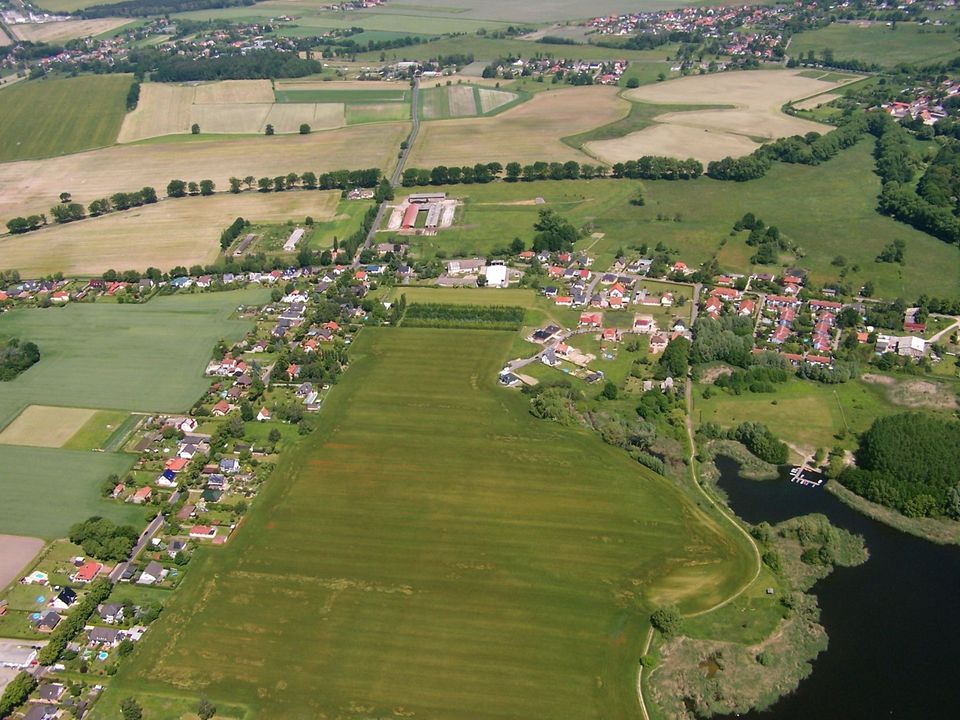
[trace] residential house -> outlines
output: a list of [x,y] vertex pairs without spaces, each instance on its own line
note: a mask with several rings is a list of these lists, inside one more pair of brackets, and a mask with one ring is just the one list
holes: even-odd
[[271,419],[271,414],[269,409],[265,407],[262,407],[256,416],[256,420],[262,422],[266,421]]
[[129,502],[136,504],[142,504],[149,501],[152,495],[152,488],[145,486],[138,489],[129,497]]
[[57,613],[52,611],[44,614],[38,619],[33,621],[33,625],[38,632],[45,633],[49,633],[53,631],[61,621],[62,617]]
[[231,408],[230,404],[224,400],[221,400],[214,405],[211,411],[212,415],[220,417],[224,416],[230,412]]
[[87,561],[80,566],[74,574],[70,576],[71,581],[82,584],[90,583],[99,576],[104,569],[103,564],[93,561]]
[[114,647],[118,645],[126,638],[126,634],[121,630],[113,628],[93,627],[88,634],[88,645],[92,647]]
[[649,352],[652,354],[658,354],[665,351],[669,341],[667,336],[662,333],[656,333],[650,338]]
[[604,328],[602,332],[602,340],[605,341],[615,342],[619,342],[621,338],[621,332],[616,328],[610,327],[612,328]]
[[238,460],[233,458],[222,458],[219,464],[219,468],[222,473],[229,474],[233,474],[239,472],[240,468],[240,464]]
[[200,525],[195,525],[190,529],[189,536],[196,539],[212,539],[216,537],[216,527]]
[[647,334],[654,333],[657,328],[654,317],[651,315],[642,314],[644,315],[636,315],[634,320],[633,329],[635,333]]
[[77,594],[71,587],[64,587],[49,605],[58,610],[65,610],[67,609],[77,602]]
[[580,327],[590,327],[599,328],[602,324],[602,314],[593,312],[585,312],[580,314],[579,323]]
[[58,702],[64,694],[66,689],[64,685],[59,683],[44,683],[38,687],[37,694],[40,699],[47,702]]
[[101,620],[109,624],[113,624],[118,622],[122,622],[124,618],[124,610],[123,605],[116,603],[103,603],[97,606],[97,613]]
[[54,720],[58,715],[60,711],[59,705],[47,703],[30,703],[23,717],[23,720]]
[[137,584],[148,585],[159,584],[165,575],[165,572],[162,566],[156,561],[151,561],[145,567],[137,581]]

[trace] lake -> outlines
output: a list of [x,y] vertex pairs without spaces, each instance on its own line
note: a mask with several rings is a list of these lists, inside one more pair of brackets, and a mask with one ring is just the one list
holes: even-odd
[[822,512],[835,525],[863,536],[870,554],[868,562],[856,568],[838,568],[813,588],[822,610],[821,621],[830,637],[829,649],[815,660],[812,675],[801,683],[797,691],[768,710],[740,716],[757,720],[843,720],[888,718],[935,719],[960,716],[960,682],[957,677],[957,657],[960,650],[960,547],[935,545],[872,520],[851,509],[823,489],[806,487],[788,481],[786,468],[778,480],[754,481],[740,477],[735,461],[717,457],[721,487],[728,496],[732,510],[752,525],[766,520],[772,524],[800,515]]

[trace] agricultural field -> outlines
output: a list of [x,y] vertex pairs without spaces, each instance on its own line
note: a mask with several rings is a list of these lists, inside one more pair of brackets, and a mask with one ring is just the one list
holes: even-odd
[[627,91],[623,97],[635,102],[658,104],[684,104],[697,103],[718,105],[733,104],[733,108],[687,109],[679,112],[668,111],[654,117],[652,126],[616,138],[586,142],[583,150],[608,163],[621,162],[645,155],[669,155],[679,157],[694,157],[704,162],[724,157],[750,154],[761,141],[790,135],[829,131],[830,127],[785,115],[780,109],[784,103],[825,92],[850,81],[833,82],[805,77],[798,71],[774,71],[770,70],[686,77]]
[[[0,163],[37,158],[49,158],[110,145],[115,142],[125,114],[126,96],[132,81],[132,75],[119,74],[25,81],[0,89]],[[0,189],[0,194],[6,194],[6,189]]]
[[0,532],[51,538],[64,537],[72,524],[97,514],[119,523],[140,524],[147,514],[144,508],[130,504],[120,504],[102,499],[99,487],[110,474],[124,474],[133,463],[133,457],[114,453],[98,453],[57,449],[2,445],[0,449],[0,465],[5,469],[0,475],[0,488],[4,501],[0,506]]
[[[721,268],[730,272],[775,271],[777,266],[752,266],[749,259],[753,252],[742,237],[728,238],[733,223],[748,210],[772,224],[803,249],[804,258],[783,254],[780,265],[806,267],[817,284],[837,280],[841,269],[831,263],[839,254],[845,257],[848,282],[862,283],[872,279],[879,297],[954,296],[960,292],[960,255],[957,248],[875,212],[880,180],[873,174],[872,141],[865,140],[818,167],[775,163],[764,179],[743,183],[722,182],[703,177],[694,181],[613,181],[607,180],[488,184],[439,188],[464,201],[455,225],[433,237],[415,238],[414,249],[426,257],[438,250],[465,255],[484,254],[519,237],[529,246],[534,236],[533,226],[540,208],[552,207],[589,233],[576,247],[589,250],[601,268],[607,266],[621,247],[662,242],[689,266],[698,266],[716,254]],[[874,258],[897,237],[907,242],[905,264],[877,263]],[[646,206],[634,207],[630,202],[639,187],[644,187]],[[542,207],[533,202],[538,196],[546,201]],[[942,272],[930,273],[929,267],[943,268]]]
[[125,695],[208,697],[242,704],[256,716],[289,717],[355,714],[380,717],[392,713],[438,718],[476,717],[626,717],[637,712],[636,661],[651,606],[676,601],[685,611],[708,607],[740,586],[753,570],[748,551],[675,489],[590,433],[535,420],[521,394],[496,387],[496,375],[514,338],[512,333],[367,328],[352,348],[352,368],[326,400],[322,427],[285,457],[237,535],[224,549],[199,551],[189,575],[155,627],[114,679],[96,714],[108,718]]
[[[27,405],[176,412],[187,409],[208,386],[201,373],[218,338],[239,339],[251,324],[230,317],[238,305],[262,303],[268,298],[267,290],[253,289],[240,291],[158,297],[143,305],[79,304],[45,310],[16,310],[0,315],[0,337],[28,337],[41,348],[41,361],[14,380],[0,386],[0,427],[6,427]],[[67,382],[71,378],[82,378],[83,382]]]
[[66,449],[83,450],[97,450],[118,451],[122,442],[143,418],[139,415],[132,415],[125,411],[98,410],[93,412],[91,416],[61,447]]
[[101,18],[97,19],[83,19],[35,24],[20,24],[11,26],[15,34],[19,39],[36,43],[61,43],[73,39],[100,35],[112,31],[130,23],[130,18]]
[[355,169],[371,167],[393,168],[400,143],[409,133],[409,123],[380,123],[301,135],[263,137],[173,136],[137,144],[118,146],[57,159],[0,164],[0,224],[12,217],[33,212],[48,213],[60,191],[72,191],[74,200],[84,204],[119,191],[132,191],[149,184],[161,194],[171,178],[177,177],[188,180],[212,179],[220,189],[227,187],[229,176],[270,176],[311,170],[316,173],[346,168]]
[[30,405],[23,410],[17,418],[7,425],[0,434],[0,444],[58,448],[63,446],[94,416],[96,411],[82,408],[70,408]]
[[44,544],[41,539],[30,537],[0,534],[0,588],[4,588],[11,582],[25,569],[41,550]]
[[436,87],[421,88],[419,110],[421,119],[428,120],[483,116],[493,114],[521,101],[524,96],[508,91],[474,86],[469,84],[443,85],[438,83]]
[[338,128],[346,124],[343,103],[335,101],[293,100],[275,100],[271,82],[266,80],[237,80],[202,84],[169,84],[149,83],[142,86],[140,100],[136,109],[126,116],[117,141],[127,143],[172,134],[189,133],[194,124],[199,125],[201,132],[217,134],[262,134],[269,123],[278,134],[298,132],[301,124],[306,123],[315,131]]
[[624,115],[630,105],[618,97],[616,87],[591,86],[545,91],[534,96],[527,102],[490,117],[459,119],[422,125],[414,144],[408,166],[429,168],[438,165],[460,165],[494,161],[526,163],[541,160],[565,161],[569,159],[590,162],[589,157],[561,142],[561,138],[611,123]]
[[877,63],[885,67],[892,67],[900,63],[931,63],[950,59],[960,51],[960,43],[951,27],[922,27],[915,23],[898,22],[895,27],[889,27],[883,22],[858,21],[846,23],[835,23],[825,27],[795,35],[790,46],[790,55],[804,58],[811,49],[817,59],[821,58],[824,49],[831,49],[836,60],[858,60],[869,63]]
[[5,267],[16,268],[27,277],[36,277],[60,271],[79,276],[99,275],[109,269],[145,271],[149,266],[167,270],[176,266],[206,265],[214,262],[220,253],[219,234],[238,216],[254,222],[280,222],[310,216],[319,221],[333,221],[336,217],[339,191],[293,191],[280,193],[246,192],[238,195],[223,193],[210,197],[184,197],[63,225],[52,225],[29,234],[10,236],[0,239],[0,256]]

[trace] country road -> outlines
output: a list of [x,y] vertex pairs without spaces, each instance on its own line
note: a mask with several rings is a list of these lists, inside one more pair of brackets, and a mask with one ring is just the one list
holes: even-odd
[[118,564],[109,575],[111,582],[117,583],[131,562],[133,562],[139,554],[147,545],[166,520],[162,513],[158,513],[156,517],[149,523],[147,527],[141,535],[137,543],[132,550],[127,560]]
[[415,77],[413,82],[411,104],[412,110],[411,114],[412,124],[411,132],[407,140],[407,145],[402,151],[396,167],[390,179],[391,184],[395,187],[399,184],[402,173],[417,136],[420,124],[418,103],[419,85],[419,78]]

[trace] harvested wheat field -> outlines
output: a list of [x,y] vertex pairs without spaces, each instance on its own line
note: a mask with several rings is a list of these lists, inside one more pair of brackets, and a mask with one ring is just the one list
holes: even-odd
[[239,215],[253,222],[277,222],[308,215],[321,222],[334,219],[340,191],[297,191],[264,194],[251,192],[235,195],[224,193],[209,197],[186,197],[61,226],[52,226],[30,234],[0,240],[0,255],[9,267],[16,267],[28,277],[42,276],[57,271],[83,276],[98,275],[109,269],[142,271],[151,266],[167,270],[177,265],[209,264],[218,256],[220,232]]
[[184,85],[153,83],[146,83],[141,85],[139,102],[136,109],[126,115],[117,140],[121,144],[148,138],[172,134],[190,132],[190,115],[196,92],[196,88]]
[[479,88],[478,92],[480,99],[482,113],[486,114],[515,100],[519,97],[514,93],[501,90],[497,90],[485,88]]
[[[392,168],[400,142],[408,135],[409,122],[354,126],[312,134],[215,140],[192,140],[191,136],[177,137],[165,142],[118,146],[51,159],[0,164],[0,225],[15,216],[38,212],[48,213],[53,201],[51,188],[70,191],[75,201],[87,205],[93,200],[121,191],[133,191],[146,185],[155,187],[161,196],[172,177],[190,180],[212,179],[221,190],[226,187],[229,177],[270,176],[310,170],[317,173],[339,169]],[[63,178],[76,178],[69,188],[63,187]],[[4,262],[4,267],[18,267],[15,263]]]
[[466,86],[460,85],[448,87],[448,96],[451,116],[456,117],[463,117],[476,115],[477,113],[474,91],[471,86]]
[[274,103],[274,96],[271,80],[227,80],[216,82],[195,85],[195,104],[226,104],[249,103]]
[[624,116],[629,105],[617,96],[618,89],[610,86],[589,86],[547,91],[536,95],[527,102],[492,117],[460,119],[421,125],[409,163],[410,167],[432,167],[440,164],[459,165],[496,161],[529,163],[535,161],[590,161],[588,156],[562,143],[560,138],[608,124]]
[[277,133],[293,133],[298,132],[301,124],[309,124],[312,131],[340,128],[346,124],[345,113],[345,107],[343,103],[279,103],[271,106],[265,122],[271,124]]
[[57,43],[73,39],[99,35],[108,32],[131,22],[130,18],[103,18],[95,19],[72,20],[59,22],[50,22],[38,24],[17,24],[11,26],[12,31],[21,40],[39,43]]
[[373,81],[314,81],[298,79],[292,80],[276,80],[275,85],[276,91],[298,91],[333,90],[341,91],[360,90],[376,90],[409,91],[409,84],[405,82]]
[[676,125],[655,124],[650,127],[626,136],[609,140],[588,142],[583,147],[597,158],[609,164],[651,155],[687,158],[692,157],[704,163],[728,156],[741,156],[753,152],[759,145],[748,137],[724,132],[715,132],[699,128]]
[[0,432],[0,444],[58,448],[64,445],[97,411],[91,409],[58,407],[38,405],[30,405]]
[[837,83],[803,77],[796,70],[771,70],[767,71],[743,71],[681,78],[629,91],[623,96],[632,101],[657,104],[690,104],[735,105],[730,109],[696,110],[666,113],[656,117],[654,125],[621,138],[587,143],[584,148],[597,157],[611,163],[634,159],[645,154],[655,154],[694,157],[703,161],[718,159],[726,155],[741,155],[751,152],[757,139],[769,139],[810,132],[828,132],[831,127],[786,115],[779,108],[788,101],[802,99],[852,81]]
[[189,116],[189,125],[198,124],[202,133],[222,133],[255,134],[260,132],[265,126],[267,116],[273,106],[269,103],[237,103],[233,104],[195,104],[190,107]]

